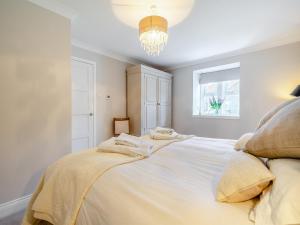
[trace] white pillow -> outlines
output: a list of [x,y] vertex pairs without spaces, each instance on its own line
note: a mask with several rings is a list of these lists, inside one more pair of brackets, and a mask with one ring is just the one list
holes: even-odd
[[[261,200],[258,204],[255,209],[255,225],[279,225],[296,224],[300,224],[300,159],[277,159],[268,161],[268,164],[272,173],[274,174],[276,178],[273,182],[272,188],[269,189],[261,198]],[[271,221],[271,223],[266,224],[265,221]]]
[[234,147],[234,149],[239,151],[240,150],[245,150],[246,145],[248,141],[252,138],[253,134],[254,133],[246,133],[244,134],[239,138]]
[[256,158],[256,157],[244,152],[235,152],[230,160],[228,164],[225,168],[222,176],[219,181],[216,192],[216,200],[223,202],[240,202],[248,200],[253,198],[260,194],[269,184],[275,177],[272,174],[260,159]]

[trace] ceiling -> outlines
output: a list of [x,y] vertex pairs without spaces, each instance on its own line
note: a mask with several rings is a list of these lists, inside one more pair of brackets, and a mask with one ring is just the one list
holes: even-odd
[[[71,12],[75,15],[72,21],[72,38],[73,44],[107,54],[111,56],[129,61],[140,61],[148,64],[166,68],[177,67],[209,59],[263,49],[284,44],[300,41],[300,0],[195,0],[192,8],[184,20],[169,29],[169,38],[167,46],[162,53],[158,57],[148,56],[141,47],[138,38],[138,29],[121,22],[114,13],[111,0],[55,0],[56,4],[56,10],[59,6],[65,10]],[[141,1],[151,2],[155,0],[137,0]],[[130,19],[133,12],[128,15]],[[129,1],[124,0],[125,3]]]

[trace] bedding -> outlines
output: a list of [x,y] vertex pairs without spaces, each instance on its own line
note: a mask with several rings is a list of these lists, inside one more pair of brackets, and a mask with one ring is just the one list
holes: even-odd
[[90,150],[83,153],[69,155],[59,160],[48,168],[31,200],[29,208],[23,221],[23,225],[30,224],[35,224],[40,220],[44,220],[56,225],[70,225],[75,223],[78,211],[87,192],[90,187],[95,181],[99,177],[106,171],[115,166],[141,159],[143,157],[129,157],[119,154],[113,157],[107,153],[102,153],[101,155],[94,150]]
[[[253,224],[247,217],[254,203],[253,199],[240,203],[221,203],[214,200],[215,177],[220,175],[233,152],[234,140],[215,139],[194,137],[184,140],[170,141],[166,140],[152,141],[148,135],[144,140],[163,146],[155,151],[150,157],[142,159],[114,153],[105,153],[112,157],[109,161],[119,157],[132,160],[125,163],[110,164],[109,168],[99,175],[89,187],[87,192],[81,195],[80,207],[79,211],[71,215],[76,215],[76,221],[70,220],[64,223],[56,222],[57,225],[82,225],[152,225],[156,224],[171,225],[197,224],[206,225],[230,225],[234,224],[245,225]],[[74,196],[69,186],[61,185],[56,192],[49,192],[47,198],[58,202],[65,206],[60,216],[64,218],[72,207],[68,202],[61,202],[66,198],[72,200]],[[29,208],[28,213],[24,220],[23,225],[32,224],[31,217],[33,212]],[[102,153],[94,151],[95,157],[99,158]],[[74,170],[82,176],[81,172],[74,166]],[[37,199],[38,194],[33,197],[33,205]],[[70,175],[67,179],[74,179]],[[55,202],[51,203],[56,206]]]
[[253,198],[257,196],[269,185],[271,181],[275,179],[274,175],[272,174],[264,164],[263,161],[249,154],[242,152],[235,152],[229,162],[225,168],[220,179],[217,187],[216,198],[218,201],[227,202],[239,202],[248,200]]
[[234,147],[234,149],[238,151],[241,150],[245,150],[247,142],[252,138],[253,134],[254,133],[246,133],[242,135],[235,144]]
[[216,201],[214,197],[215,181],[215,177],[219,175],[230,157],[235,150],[233,150],[234,140],[226,140],[194,137],[180,142],[175,142],[159,150],[149,158],[132,163],[113,168],[96,181],[85,198],[78,215],[76,225],[155,225],[201,225],[248,225],[253,224],[248,218],[248,214],[254,203],[253,200],[240,203],[221,203]]
[[271,110],[263,116],[263,118],[261,119],[257,128],[258,130],[261,127],[268,121],[279,111],[288,105],[296,101],[297,100],[299,99],[296,98],[294,98],[288,101],[286,101],[278,106]]
[[300,197],[299,193],[300,187],[300,159],[274,159],[274,160],[267,161],[271,171],[276,177],[275,181],[273,183],[272,188],[268,188],[264,193],[261,198],[261,200],[256,207],[254,211],[255,213],[255,225],[293,225],[300,224]]
[[256,131],[251,139],[247,142],[246,147],[246,151],[249,153],[259,157],[272,158],[300,158],[300,128],[299,124],[300,118],[300,98],[291,103],[286,106],[280,110],[269,120],[261,127]]
[[[132,157],[122,154],[99,152],[95,149],[85,151],[75,154],[70,154],[57,161],[47,169],[42,179],[31,200],[27,211],[23,220],[23,225],[31,224],[35,224],[39,222],[39,220],[44,220],[56,225],[70,225],[74,224],[80,207],[86,194],[97,178],[98,178],[111,168],[142,159],[145,157],[138,155]],[[157,142],[153,148],[153,152],[157,151],[164,146],[173,142],[173,141]]]

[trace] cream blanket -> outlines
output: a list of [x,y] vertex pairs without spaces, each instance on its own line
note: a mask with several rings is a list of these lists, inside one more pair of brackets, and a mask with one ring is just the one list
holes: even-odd
[[195,137],[184,141],[173,143],[161,149],[150,157],[145,159],[117,167],[108,171],[99,179],[94,183],[85,198],[77,217],[76,225],[254,225],[248,218],[248,214],[253,205],[252,201],[231,204],[217,202],[214,196],[215,184],[215,178],[222,174],[223,168],[231,157],[231,155],[237,152],[232,148],[236,141],[229,140],[202,138]]
[[[42,219],[56,225],[74,225],[76,221],[77,215],[84,199],[87,193],[96,180],[111,168],[128,163],[143,159],[143,156],[130,157],[125,155],[99,152],[95,149],[91,149],[80,153],[67,155],[50,166],[45,173],[31,200],[26,213],[24,217],[22,225],[29,225],[38,224]],[[153,152],[157,151],[161,148],[175,141],[176,140],[170,140],[166,141],[152,141],[154,145]],[[149,138],[144,138],[147,139],[151,141]]]

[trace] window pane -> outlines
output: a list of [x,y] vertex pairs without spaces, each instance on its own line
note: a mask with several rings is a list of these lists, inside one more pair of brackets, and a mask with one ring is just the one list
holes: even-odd
[[226,81],[222,82],[224,83],[225,95],[238,95],[239,93],[239,80],[234,80],[230,81]]
[[202,115],[209,115],[214,113],[211,110],[209,101],[212,97],[217,95],[218,93],[218,84],[219,83],[215,82],[213,83],[202,84],[200,87],[201,92],[200,101],[201,102],[200,107],[201,111],[200,109]]
[[226,116],[239,116],[239,80],[232,80],[228,81],[215,82],[211,83],[200,84],[200,114],[203,115]]

